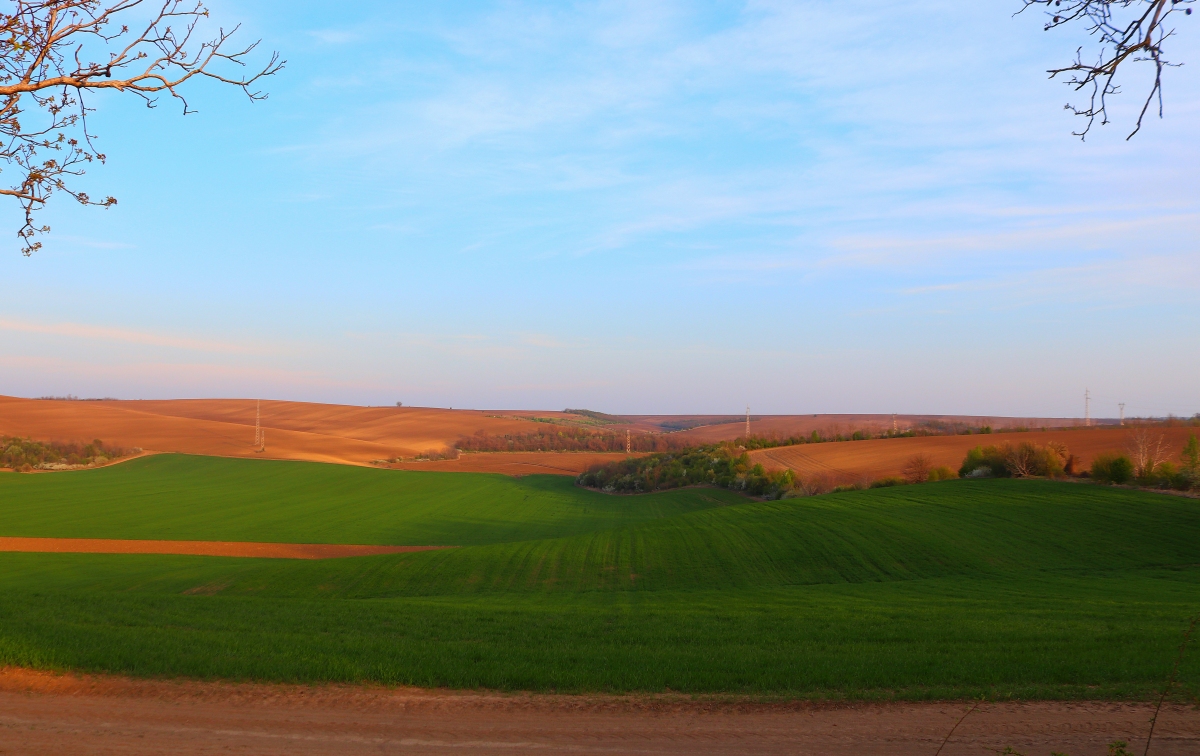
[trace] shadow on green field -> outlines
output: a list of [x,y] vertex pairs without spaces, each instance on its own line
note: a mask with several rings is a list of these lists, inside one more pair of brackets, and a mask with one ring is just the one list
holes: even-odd
[[[85,523],[107,528],[104,537],[163,537],[163,529],[186,529],[189,538],[292,539],[291,533],[335,532],[343,542],[389,542],[351,536],[379,526],[396,533],[440,533],[469,545],[451,550],[308,562],[144,555],[0,554],[0,663],[135,674],[310,681],[356,680],[436,686],[571,690],[728,692],[792,696],[877,697],[1146,697],[1166,678],[1182,628],[1200,603],[1200,505],[1194,500],[1102,487],[1019,480],[961,481],[759,503],[705,488],[644,497],[603,497],[551,478],[411,474],[311,465],[309,486],[294,486],[294,470],[238,461],[228,470],[183,458],[140,467],[124,481],[100,480],[92,503],[80,503],[90,481],[22,491],[0,484],[1,535],[77,535]],[[1180,691],[1194,694],[1200,681],[1200,663],[1188,658],[1180,672]]]

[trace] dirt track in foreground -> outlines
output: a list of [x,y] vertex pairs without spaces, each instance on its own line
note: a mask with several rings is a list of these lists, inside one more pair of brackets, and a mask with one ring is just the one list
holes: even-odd
[[299,559],[322,559],[386,554],[449,548],[444,546],[412,546],[235,542],[58,538],[0,537],[0,552],[143,554],[156,554]]
[[[110,677],[62,676],[11,668],[0,670],[0,754],[272,754],[433,753],[656,754],[849,754],[932,755],[969,705],[959,702],[858,704],[757,703],[692,700],[677,696],[572,696],[457,692],[346,686],[315,686],[144,681]],[[1103,755],[1112,740],[1126,740],[1132,752],[1142,753],[1152,706],[1140,704],[1036,702],[983,704],[960,725],[942,754],[979,754],[1009,746],[1030,756],[1057,751],[1077,756]],[[1200,753],[1200,711],[1187,706],[1167,706],[1159,717],[1152,753],[1165,756]]]

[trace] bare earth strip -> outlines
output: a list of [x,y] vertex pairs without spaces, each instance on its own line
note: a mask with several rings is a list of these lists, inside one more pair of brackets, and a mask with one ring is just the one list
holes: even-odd
[[131,554],[155,554],[298,559],[323,559],[420,551],[454,547],[438,546],[414,546],[275,543],[144,540],[0,537],[0,551],[11,552]]
[[[304,686],[147,680],[52,674],[11,668],[0,670],[0,752],[7,754],[264,754],[337,755],[358,753],[417,754],[469,753],[618,754],[801,754],[917,756],[933,754],[969,705],[959,702],[845,704],[692,699],[680,696],[583,696],[512,694],[346,686]],[[1086,702],[983,703],[960,725],[942,752],[948,756],[1002,751],[1006,746],[1030,755],[1056,751],[1081,756],[1107,753],[1107,743],[1124,739],[1132,752],[1143,752],[1152,705]],[[1200,753],[1200,712],[1191,707],[1168,705],[1159,716],[1152,751],[1159,756]]]

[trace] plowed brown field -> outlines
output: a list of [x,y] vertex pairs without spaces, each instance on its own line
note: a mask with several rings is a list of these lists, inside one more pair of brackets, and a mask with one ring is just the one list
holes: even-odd
[[[923,454],[929,457],[933,465],[946,465],[957,471],[969,449],[980,445],[1015,444],[1028,440],[1041,445],[1051,441],[1061,442],[1087,466],[1098,453],[1124,450],[1130,439],[1132,428],[1089,428],[1072,430],[961,436],[937,436],[810,444],[753,451],[750,458],[770,469],[792,469],[803,479],[822,474],[837,483],[867,482],[887,476],[900,475],[906,462],[915,455]],[[1163,434],[1176,456],[1190,434],[1200,435],[1200,429],[1194,427],[1152,428],[1153,435]]]
[[437,546],[411,546],[237,542],[139,540],[16,537],[0,537],[0,552],[139,554],[160,554],[291,559],[324,559],[421,551],[453,547]]
[[[1026,427],[1068,427],[1079,423],[1075,418],[997,418],[981,416],[941,415],[839,414],[819,414],[815,415],[782,415],[752,416],[751,434],[758,436],[778,436],[807,435],[815,431],[831,436],[841,434],[848,435],[857,430],[866,430],[876,433],[892,429],[894,420],[898,429],[903,430],[931,423],[959,423],[974,427],[989,425],[995,428]],[[713,443],[745,436],[745,420],[726,417],[711,418],[713,422],[679,432],[679,436],[698,443]],[[670,422],[668,417],[638,418],[644,424],[649,421]]]
[[[1135,753],[1142,753],[1153,705],[1136,703],[1044,702],[981,704],[942,742],[970,705],[958,702],[892,703],[838,703],[715,701],[676,696],[568,696],[342,686],[312,686],[139,680],[111,677],[61,675],[10,668],[0,670],[0,751],[6,754],[211,754],[215,753],[335,755],[365,753],[574,754],[827,754],[831,756],[916,756],[997,753],[1010,746],[1020,753],[1102,754],[1114,740],[1125,740]],[[1153,753],[1163,756],[1200,752],[1200,712],[1189,706],[1167,704],[1156,723]]]
[[[50,401],[0,397],[0,435],[26,436],[41,441],[72,441],[98,439],[127,448],[221,456],[302,460],[364,465],[376,460],[447,451],[456,440],[481,430],[489,434],[530,433],[547,427],[511,413],[425,408],[365,407],[274,401],[262,401],[262,424],[266,432],[267,450],[259,454],[254,448],[255,400],[85,401]],[[468,470],[504,467],[474,460],[454,469]],[[538,417],[563,417],[561,412],[538,412]],[[550,461],[547,468],[564,466]]]
[[[479,432],[496,435],[544,431],[548,427],[525,417],[580,421],[578,416],[557,412],[454,410],[433,408],[367,407],[276,401],[262,401],[262,421],[268,445],[264,453],[253,450],[255,400],[71,401],[53,401],[0,397],[0,435],[26,436],[39,440],[75,441],[96,438],[128,448],[219,456],[303,460],[359,465],[400,457],[410,460],[389,466],[402,469],[520,474],[542,473],[575,475],[593,465],[624,458],[624,454],[531,452],[463,454],[459,459],[415,462],[412,457],[431,452],[447,452],[459,438]],[[805,445],[753,452],[752,456],[769,468],[794,468],[804,477],[823,472],[846,482],[898,474],[907,458],[919,453],[929,454],[935,463],[958,467],[967,449],[980,443],[1061,440],[1087,464],[1095,453],[1124,447],[1127,431],[1110,427],[1061,431],[894,439]],[[835,432],[890,427],[891,415],[762,416],[752,421],[751,432],[757,435]],[[971,418],[963,416],[896,416],[901,427],[932,420],[1004,425],[1069,424],[1072,420]],[[744,422],[720,422],[676,433],[694,444],[734,439],[744,433]],[[666,416],[630,417],[631,423],[606,426],[609,431],[649,432],[672,419]],[[1186,437],[1187,429],[1165,429],[1176,450]],[[726,421],[728,416],[696,416],[688,421]]]

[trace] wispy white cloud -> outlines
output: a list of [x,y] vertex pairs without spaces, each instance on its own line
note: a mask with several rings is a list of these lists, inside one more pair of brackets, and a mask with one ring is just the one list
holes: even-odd
[[240,354],[250,353],[255,350],[246,345],[220,341],[190,338],[157,333],[76,323],[40,323],[0,318],[0,330],[6,331],[68,337],[72,339],[114,341],[140,345],[192,351]]

